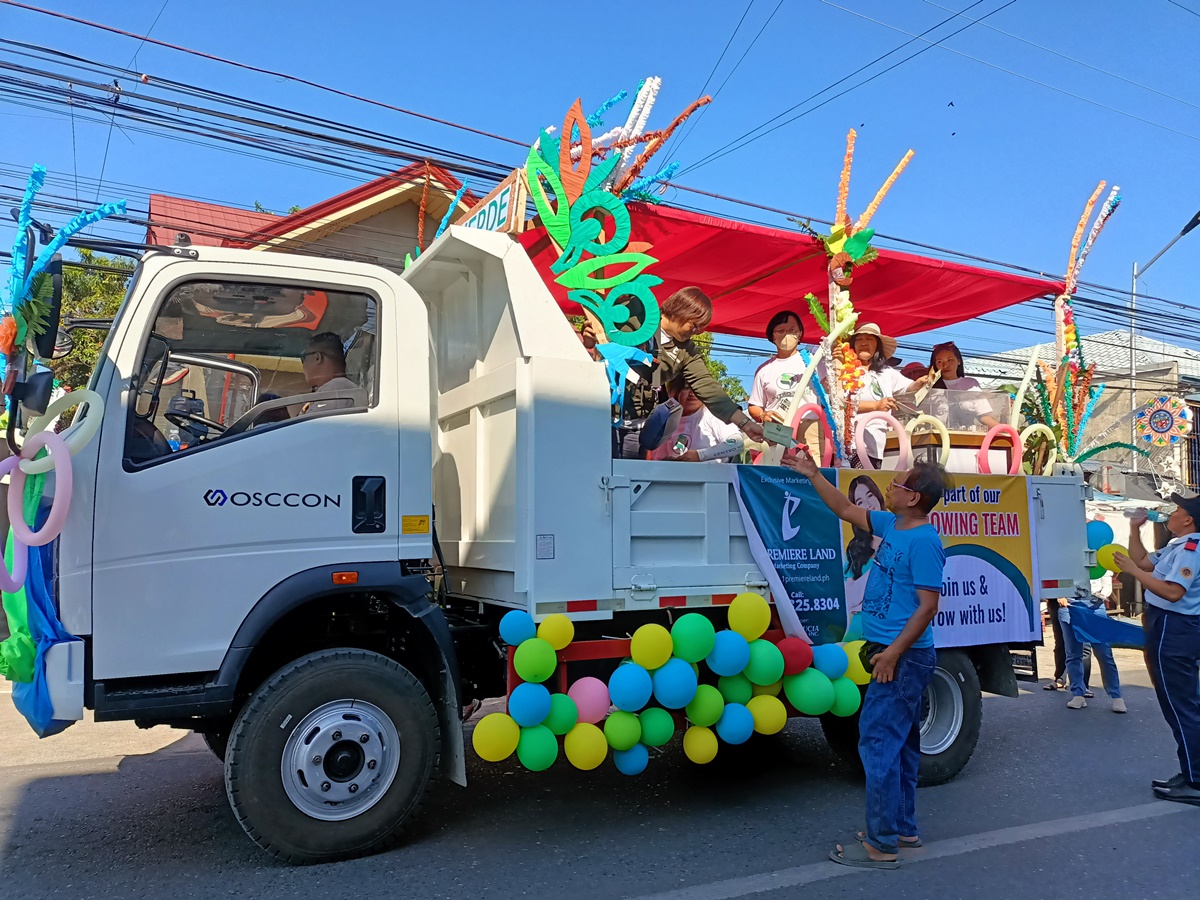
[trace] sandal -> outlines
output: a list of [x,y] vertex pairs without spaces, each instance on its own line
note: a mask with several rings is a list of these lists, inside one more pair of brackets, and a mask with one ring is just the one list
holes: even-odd
[[[920,848],[924,845],[919,837],[914,840],[906,840],[898,836],[897,841],[899,847],[911,849]],[[867,840],[867,836],[865,832],[860,831],[855,834],[856,841],[862,842]]]
[[1065,680],[1061,678],[1056,678],[1050,683],[1043,685],[1043,689],[1047,691],[1053,691],[1062,690],[1066,688]]
[[830,859],[839,864],[852,867],[882,869],[898,869],[901,864],[899,858],[888,860],[873,859],[861,842],[857,842],[843,847],[840,852],[837,848],[830,851]]

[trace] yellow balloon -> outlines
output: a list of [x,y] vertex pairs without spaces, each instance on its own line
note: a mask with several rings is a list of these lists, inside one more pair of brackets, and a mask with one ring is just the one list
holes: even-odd
[[651,671],[659,668],[669,660],[673,652],[673,642],[669,631],[663,626],[656,624],[646,624],[636,629],[631,642],[631,656],[636,663]]
[[494,713],[486,716],[477,723],[472,738],[472,744],[477,754],[487,762],[499,762],[509,757],[516,749],[520,736],[520,727],[509,715],[501,713]]
[[756,697],[761,696],[768,696],[777,697],[782,690],[783,682],[781,678],[779,681],[769,685],[752,685],[752,696]]
[[568,732],[564,740],[564,748],[568,761],[576,768],[586,771],[595,769],[605,760],[608,750],[608,743],[602,730],[592,723],[579,723]]
[[871,674],[866,671],[861,660],[860,651],[865,643],[864,639],[845,643],[843,648],[848,656],[849,664],[845,676],[856,685],[861,686],[867,684],[871,679]]
[[1115,573],[1121,571],[1114,559],[1114,554],[1117,553],[1128,555],[1128,549],[1121,545],[1114,543],[1110,543],[1099,548],[1096,552],[1097,562],[1106,569]]
[[775,734],[783,729],[787,721],[787,714],[785,706],[776,696],[761,695],[752,698],[747,704],[747,708],[753,716],[754,722],[754,730],[759,733],[768,735]]
[[761,595],[747,592],[737,595],[729,606],[728,617],[730,629],[740,634],[748,641],[754,641],[761,637],[770,625],[771,617],[770,605]]
[[698,764],[705,764],[712,761],[716,755],[718,747],[717,735],[710,728],[699,726],[691,726],[685,734],[683,744],[685,753],[689,760]]
[[568,617],[562,614],[551,614],[538,625],[537,636],[550,644],[555,651],[560,651],[570,644],[574,636],[574,625]]

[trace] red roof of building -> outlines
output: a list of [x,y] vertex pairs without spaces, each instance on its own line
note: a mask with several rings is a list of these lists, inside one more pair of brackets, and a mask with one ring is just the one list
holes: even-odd
[[222,246],[225,241],[264,227],[268,223],[280,218],[270,214],[159,194],[150,194],[146,243],[171,246],[178,232],[187,233],[194,244],[202,246]]
[[[310,225],[335,216],[340,212],[351,208],[400,185],[418,183],[428,176],[450,191],[457,191],[462,183],[446,170],[432,163],[417,162],[284,217],[271,217],[265,222],[246,229],[240,242],[231,241],[230,245],[250,246],[289,234]],[[464,195],[463,202],[470,206],[479,199],[469,190]]]
[[[664,280],[654,293],[661,301],[683,286],[698,285],[714,302],[713,332],[763,338],[770,317],[785,308],[802,314],[806,335],[820,335],[803,297],[810,292],[826,303],[828,295],[827,257],[820,242],[800,232],[746,224],[663,206],[631,204],[631,240],[652,243],[649,254],[659,260],[646,271]],[[1063,281],[1019,275],[884,249],[877,259],[854,272],[851,293],[861,322],[876,322],[885,334],[901,336],[940,328],[1040,296],[1062,293]],[[549,268],[559,257],[541,226],[523,233],[520,238],[550,290],[565,310],[576,311]]]

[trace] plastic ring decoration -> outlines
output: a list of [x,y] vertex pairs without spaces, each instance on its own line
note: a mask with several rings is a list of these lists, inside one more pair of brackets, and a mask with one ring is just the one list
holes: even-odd
[[865,469],[874,470],[875,466],[867,453],[863,439],[866,424],[872,421],[881,420],[886,422],[897,434],[900,447],[900,455],[897,465],[898,471],[907,469],[911,460],[911,444],[908,433],[890,413],[881,410],[866,413],[857,417],[854,430],[855,449],[861,463]]
[[981,474],[991,474],[988,452],[994,439],[1001,434],[1009,436],[1013,444],[1012,453],[1012,459],[1008,475],[1020,475],[1024,448],[1021,436],[1014,427],[1006,423],[998,423],[987,432],[977,453],[977,464]]
[[824,411],[818,404],[808,403],[800,407],[794,414],[793,436],[799,442],[804,422],[803,416],[811,410],[818,416],[819,431],[823,436],[821,459],[821,466],[827,468],[831,466],[834,458],[834,443],[824,418]]
[[951,448],[949,432],[944,423],[938,419],[927,414],[920,414],[908,423],[905,429],[911,438],[917,427],[924,424],[932,425],[935,431],[939,433],[942,445],[939,457],[940,465],[945,467],[949,460]]
[[[13,568],[10,574],[5,565],[0,564],[0,591],[7,593],[16,593],[22,588],[26,579],[28,562],[28,549],[26,545],[14,536],[13,547]],[[0,462],[0,478],[14,470],[21,457],[13,456]]]
[[[60,437],[64,440],[68,453],[74,457],[95,436],[101,425],[104,413],[104,402],[99,394],[90,390],[80,390],[66,393],[49,404],[45,413],[32,421],[26,434],[26,441],[45,430],[56,416],[75,406],[87,406],[87,413],[78,424],[73,423]],[[50,471],[54,464],[51,458],[37,459],[23,459],[20,464],[21,471],[27,475],[44,474]]]
[[13,466],[7,500],[9,517],[14,539],[30,547],[42,546],[51,542],[61,533],[69,509],[72,486],[72,467],[68,448],[63,438],[52,432],[42,431],[28,439],[21,450],[21,458],[28,458],[44,447],[49,450],[56,478],[55,495],[49,515],[41,530],[35,533],[25,524],[23,504],[26,475],[20,466]]
[[1050,448],[1046,464],[1041,474],[1045,476],[1050,475],[1058,458],[1058,448],[1057,443],[1058,439],[1053,430],[1043,423],[1034,423],[1023,430],[1020,435],[1023,448],[1031,436],[1038,434],[1042,434],[1048,439]]

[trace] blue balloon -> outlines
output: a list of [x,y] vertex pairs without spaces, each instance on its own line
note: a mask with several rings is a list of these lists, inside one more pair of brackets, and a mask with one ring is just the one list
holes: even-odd
[[698,685],[697,675],[689,663],[679,658],[672,658],[653,673],[654,695],[662,706],[668,709],[682,709],[695,698]]
[[847,630],[843,639],[846,642],[858,640],[863,638],[862,623],[862,618],[860,613],[851,617]]
[[627,750],[614,752],[613,756],[617,769],[625,775],[634,776],[642,773],[648,765],[648,751],[644,744],[639,743]]
[[1089,550],[1097,550],[1101,547],[1114,542],[1115,536],[1112,527],[1102,520],[1092,520],[1087,522],[1086,527],[1087,546]]
[[848,668],[848,657],[844,649],[836,644],[824,644],[813,646],[813,667],[825,675],[832,681],[845,675]]
[[533,618],[528,612],[521,610],[511,610],[500,621],[500,637],[510,646],[518,646],[524,641],[530,638],[536,637],[537,631]]
[[551,696],[549,690],[542,684],[525,682],[518,685],[511,693],[508,703],[509,714],[521,727],[528,728],[540,725],[548,717],[551,707]]
[[754,731],[754,721],[752,713],[743,704],[731,703],[725,705],[722,715],[715,727],[718,737],[723,741],[729,744],[740,744],[746,742]]
[[653,689],[653,683],[650,673],[643,667],[632,662],[618,666],[610,678],[608,685],[611,702],[620,710],[635,712],[641,709],[649,702]]
[[706,659],[707,666],[718,676],[729,676],[740,674],[748,665],[750,658],[749,644],[743,636],[733,631],[727,630],[716,633],[713,650]]

